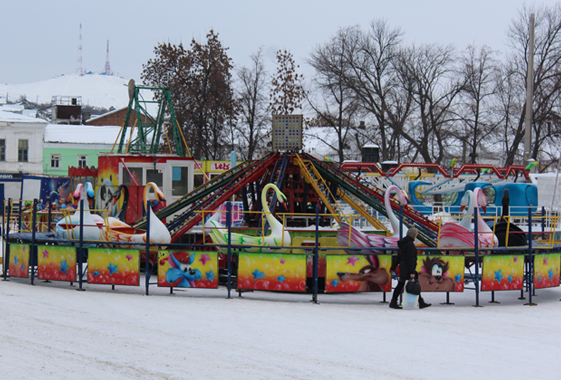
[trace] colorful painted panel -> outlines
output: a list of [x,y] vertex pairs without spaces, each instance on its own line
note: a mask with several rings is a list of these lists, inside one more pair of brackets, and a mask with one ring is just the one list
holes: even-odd
[[38,269],[37,276],[39,279],[59,281],[66,281],[71,282],[76,281],[77,272],[76,267],[77,262],[76,255],[76,247],[51,246],[41,245],[37,247],[38,253]]
[[463,292],[464,288],[464,264],[465,260],[463,256],[435,255],[418,256],[416,271],[417,269],[420,284],[423,292]]
[[[113,195],[119,184],[119,179],[118,175],[119,171],[119,163],[121,163],[120,157],[110,157],[104,156],[98,158],[98,167],[96,189],[96,208],[102,210],[109,210],[109,216],[114,215],[122,205],[124,200],[123,196],[120,197],[115,205]],[[130,205],[134,207],[131,200]]]
[[21,244],[10,244],[9,274],[12,277],[21,277],[26,278],[29,276],[29,272],[30,246]]
[[516,290],[519,290],[523,288],[524,276],[524,255],[506,255],[494,256],[483,256],[483,264],[481,288],[482,291]]
[[272,150],[297,150],[302,148],[302,127],[303,115],[273,115],[272,136]]
[[301,255],[287,254],[239,253],[238,276],[238,289],[245,289],[302,292],[306,291],[306,255]]
[[158,287],[165,287],[206,288],[218,288],[218,252],[206,251],[197,252],[167,251],[158,251]]
[[126,249],[94,248],[88,248],[88,283],[139,286],[140,254],[138,250]]
[[391,265],[391,255],[331,255],[326,257],[326,292],[349,292],[378,291],[391,292],[391,278],[389,272]]
[[63,178],[41,178],[41,186],[39,202],[37,206],[39,212],[48,210],[49,206],[54,211],[71,206],[73,206],[73,199],[70,186],[70,180]]
[[534,256],[534,287],[537,288],[556,287],[560,285],[560,272],[561,254],[540,254]]

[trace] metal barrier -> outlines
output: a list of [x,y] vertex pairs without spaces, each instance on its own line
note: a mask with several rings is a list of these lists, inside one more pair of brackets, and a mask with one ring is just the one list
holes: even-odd
[[[3,278],[20,276],[29,278],[32,285],[35,278],[43,278],[48,270],[49,259],[57,258],[61,262],[52,280],[78,282],[79,290],[84,290],[83,281],[113,285],[129,285],[140,286],[140,282],[120,283],[102,280],[104,275],[91,268],[107,269],[109,281],[118,270],[117,258],[121,263],[134,262],[138,267],[135,278],[140,278],[140,264],[144,261],[145,291],[148,296],[150,285],[167,286],[172,293],[174,287],[197,286],[197,281],[205,281],[209,284],[218,284],[219,266],[205,273],[195,265],[206,265],[209,260],[218,261],[219,252],[208,251],[209,244],[166,244],[168,249],[162,250],[160,245],[150,243],[148,224],[145,249],[116,249],[113,242],[83,240],[83,222],[79,225],[80,231],[78,239],[57,239],[40,235],[36,207],[32,208],[29,219],[23,222],[31,226],[30,232],[23,228],[11,229],[22,214],[12,215],[8,205],[2,228],[2,237],[6,244],[3,263]],[[271,267],[279,268],[288,263],[298,270],[301,281],[303,269],[305,284],[294,282],[300,290],[312,294],[312,302],[317,303],[319,293],[335,293],[359,291],[382,291],[385,303],[386,292],[391,291],[391,257],[396,247],[351,247],[332,246],[320,244],[320,213],[316,208],[313,245],[308,244],[302,253],[288,253],[282,254],[262,252],[250,253],[242,251],[249,246],[231,244],[231,208],[227,205],[227,224],[228,244],[213,244],[218,250],[226,252],[226,265],[222,269],[227,278],[221,285],[228,287],[228,299],[233,288],[251,290],[291,291],[288,282],[293,281],[283,272],[276,278],[275,287],[264,287],[266,272],[257,270],[251,273],[254,283],[262,285],[247,288],[236,283],[241,272],[247,275],[249,268],[240,268],[240,258],[249,255],[255,255],[249,259],[265,262],[277,260]],[[459,249],[460,255],[448,255],[446,250],[435,248],[419,248],[420,266],[429,272],[434,266],[455,265],[455,277],[448,275],[446,287],[423,291],[445,292],[448,305],[451,292],[464,291],[464,282],[474,284],[475,306],[480,306],[480,291],[490,290],[494,299],[494,291],[521,289],[521,299],[525,290],[529,297],[528,305],[536,305],[531,301],[537,287],[559,286],[559,270],[561,258],[561,248],[554,245],[549,237],[547,244],[533,245],[533,239],[529,239],[529,246],[516,248],[504,247],[481,249],[477,243],[472,249]],[[495,287],[496,283],[500,284],[506,274],[498,270],[494,279],[490,278],[486,266],[496,265],[492,258],[514,257],[518,274],[522,264],[522,275],[503,283],[502,287]],[[540,236],[548,231],[534,231],[532,227],[546,224],[541,221],[558,217],[546,216],[538,220],[529,212],[528,219],[528,236]],[[388,278],[377,284],[372,278],[371,271],[386,271]],[[306,275],[307,257],[311,257],[312,273],[311,278]],[[158,283],[149,282],[157,267]],[[303,248],[281,245],[276,248],[292,250]],[[110,263],[97,264],[93,261],[107,259]],[[549,261],[552,268],[557,267],[556,271],[543,266]],[[79,211],[82,218],[84,209],[81,203]],[[156,251],[156,260],[151,257],[150,252]],[[74,257],[76,261],[62,260],[67,257]],[[479,235],[476,222],[474,236]],[[557,220],[548,224],[555,228]],[[118,243],[126,248],[128,243]],[[321,265],[325,265],[326,269],[319,270]],[[74,276],[71,268],[76,268]],[[454,288],[450,288],[452,280]]]

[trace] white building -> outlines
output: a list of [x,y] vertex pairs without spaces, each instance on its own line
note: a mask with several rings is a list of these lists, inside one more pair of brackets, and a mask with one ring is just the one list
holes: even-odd
[[47,122],[43,120],[29,117],[19,114],[0,110],[0,173],[5,174],[15,173],[38,174],[42,174],[43,146],[43,139]]

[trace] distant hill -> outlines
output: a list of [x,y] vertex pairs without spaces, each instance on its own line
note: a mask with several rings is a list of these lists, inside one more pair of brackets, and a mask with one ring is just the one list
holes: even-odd
[[0,103],[6,103],[6,98],[11,102],[15,102],[24,97],[31,102],[42,104],[50,104],[53,96],[81,96],[82,101],[82,105],[108,109],[112,107],[116,109],[122,108],[128,106],[128,94],[127,85],[129,80],[115,76],[95,74],[86,74],[81,76],[76,74],[69,74],[38,82],[23,84],[0,84]]

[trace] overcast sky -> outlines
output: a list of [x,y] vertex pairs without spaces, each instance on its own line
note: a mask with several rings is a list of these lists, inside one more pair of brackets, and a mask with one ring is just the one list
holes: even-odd
[[254,0],[201,0],[197,1],[185,0],[114,0],[80,1],[8,0],[0,4],[0,22],[3,32],[0,38],[0,83],[16,84],[39,81],[65,74],[76,73],[78,68],[80,24],[82,24],[82,68],[87,71],[102,72],[105,66],[107,40],[109,40],[109,59],[113,72],[121,77],[139,79],[143,64],[153,57],[154,46],[161,42],[182,43],[188,47],[192,37],[203,43],[210,28],[215,30],[236,66],[248,65],[250,55],[263,46],[267,59],[266,65],[269,73],[273,73],[275,67],[274,52],[281,48],[289,49],[306,75],[305,60],[315,45],[327,42],[340,27],[359,25],[366,29],[373,19],[386,19],[391,27],[401,27],[405,33],[405,42],[418,44],[427,43],[453,44],[461,51],[469,44],[486,45],[504,52],[508,26],[524,5],[550,5],[559,2],[552,0],[538,1],[506,0],[332,0]]

